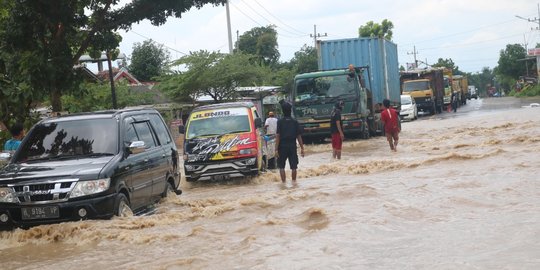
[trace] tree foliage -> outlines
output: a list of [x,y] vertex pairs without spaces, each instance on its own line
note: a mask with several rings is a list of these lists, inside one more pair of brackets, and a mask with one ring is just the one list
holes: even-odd
[[31,91],[47,93],[51,100],[53,110],[58,111],[62,110],[61,98],[62,94],[68,93],[79,86],[72,69],[83,53],[99,50],[111,51],[119,45],[114,37],[114,32],[120,29],[130,30],[132,24],[147,19],[154,25],[161,25],[171,16],[179,17],[193,7],[200,8],[206,4],[224,4],[227,0],[199,0],[195,1],[181,0],[134,0],[122,6],[118,0],[76,0],[23,1],[5,0],[1,9],[7,11],[8,16],[3,17],[0,27],[0,45],[3,52],[10,55],[11,61],[16,62],[16,66],[12,68],[14,73],[18,70],[24,70],[27,74],[25,81]]
[[523,60],[526,56],[526,50],[522,45],[518,44],[508,44],[505,49],[500,51],[500,56],[498,62],[498,66],[496,69],[497,76],[498,75],[514,78],[525,75],[526,69],[524,62],[519,60]]
[[389,20],[385,19],[380,23],[382,24],[376,23],[372,22],[374,21],[369,21],[364,25],[359,27],[359,37],[374,37],[383,38],[388,40],[392,40],[392,36],[393,34],[392,30],[394,26],[392,22]]
[[[62,96],[62,101],[66,110],[72,113],[111,109],[111,93],[109,85],[106,83],[85,83],[81,85],[82,92]],[[116,83],[116,90],[118,106],[120,108],[145,104],[151,104],[153,100],[152,94],[147,92],[134,92],[130,90],[129,85],[125,82],[120,81]]]
[[194,100],[199,97],[204,96],[210,96],[216,103],[237,98],[237,94],[236,87],[260,85],[265,82],[265,79],[270,72],[268,68],[260,66],[252,55],[240,53],[232,54],[225,54],[201,50],[197,52],[193,52],[177,60],[174,64],[184,66],[186,70],[178,73],[164,76],[161,79],[160,89],[169,95],[173,100],[180,101]]
[[271,25],[266,27],[255,27],[241,35],[240,36],[236,44],[236,52],[240,52],[244,54],[249,54],[257,56],[259,63],[268,66],[274,65],[278,62],[280,55],[278,48],[277,35],[277,31],[275,30],[275,26]]
[[493,70],[488,67],[484,67],[481,72],[479,72],[472,74],[468,74],[468,79],[469,85],[475,85],[479,90],[479,94],[482,96],[487,96],[487,91],[490,86],[492,86],[493,82],[493,78],[495,77],[494,72]]
[[161,44],[157,44],[151,40],[147,40],[142,43],[134,43],[131,59],[131,63],[129,67],[130,72],[138,79],[141,81],[149,81],[156,77],[163,75],[168,71],[168,63],[170,59],[170,53]]
[[452,70],[452,74],[457,75],[463,75],[466,74],[458,69],[460,68],[456,65],[455,65],[454,61],[450,58],[447,59],[439,58],[436,64],[430,65],[433,67],[444,67]]

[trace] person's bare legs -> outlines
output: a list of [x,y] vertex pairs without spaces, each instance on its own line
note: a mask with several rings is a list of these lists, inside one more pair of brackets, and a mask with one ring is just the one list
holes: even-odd
[[292,173],[292,180],[293,184],[296,183],[297,171],[296,169],[293,169],[291,175]]
[[394,136],[393,141],[394,139],[393,145],[394,147],[394,151],[397,151],[397,147],[399,139],[399,136],[397,132],[395,135],[394,133]]
[[338,160],[341,159],[341,150],[336,150],[336,156]]
[[[282,183],[285,183],[286,181],[286,176],[285,169],[279,169],[281,179]],[[295,178],[295,175],[294,176]]]

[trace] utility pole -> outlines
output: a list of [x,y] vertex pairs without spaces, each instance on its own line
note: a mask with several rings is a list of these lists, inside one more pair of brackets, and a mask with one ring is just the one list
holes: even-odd
[[413,47],[413,52],[407,52],[407,55],[412,55],[410,54],[414,55],[415,68],[418,68],[418,61],[416,57],[416,56],[418,53],[418,52],[415,47],[414,45]]
[[317,49],[317,38],[320,37],[327,37],[327,33],[324,33],[324,35],[322,35],[319,33],[317,33],[316,26],[315,24],[314,26],[314,33],[309,35],[311,36],[309,37],[313,37],[314,41],[314,48]]
[[229,5],[229,1],[227,0],[226,5],[226,12],[227,20],[228,34],[229,52],[231,55],[233,52],[232,38],[231,27],[230,16]]
[[[536,30],[540,31],[540,4],[537,4],[538,16],[538,18],[535,17],[534,19],[526,18],[523,17],[518,15],[515,15],[515,17],[525,20],[529,22],[536,22],[538,23],[538,27],[536,27]],[[538,49],[532,49],[532,55],[530,51],[526,51],[529,56],[536,56],[537,68],[537,76],[539,76],[540,78],[540,64],[537,63],[540,63],[540,52],[538,52]],[[540,85],[540,80],[538,80],[538,85]],[[531,28],[531,30],[534,30],[534,28]]]

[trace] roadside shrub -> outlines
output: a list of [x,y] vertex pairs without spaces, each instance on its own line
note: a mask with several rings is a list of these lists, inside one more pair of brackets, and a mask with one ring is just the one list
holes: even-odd
[[540,85],[525,85],[521,91],[516,93],[513,89],[512,93],[513,92],[515,97],[523,97],[540,96]]

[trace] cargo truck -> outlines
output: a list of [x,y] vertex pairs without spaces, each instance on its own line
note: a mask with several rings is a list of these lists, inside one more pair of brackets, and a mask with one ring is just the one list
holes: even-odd
[[399,78],[399,71],[397,55],[397,45],[389,41],[378,38],[353,38],[347,39],[321,41],[318,45],[319,71],[296,75],[291,99],[295,116],[304,130],[303,137],[308,141],[322,140],[330,135],[330,118],[335,102],[344,101],[342,113],[344,132],[346,136],[367,138],[377,134],[382,134],[382,125],[380,121],[380,105],[385,98],[389,99],[393,106],[399,107],[400,101]]
[[453,93],[452,80],[452,70],[450,69],[445,68],[443,71],[443,80],[444,88],[443,109],[447,110],[450,105],[451,101],[452,91]]
[[466,76],[462,75],[453,75],[453,81],[452,79],[453,87],[454,91],[458,92],[459,96],[459,102],[461,105],[465,105],[467,100],[468,92],[468,79]]
[[402,94],[405,95],[411,95],[415,100],[418,109],[424,112],[428,112],[432,115],[436,113],[441,113],[444,105],[444,97],[445,95],[443,69],[439,68],[429,68],[427,69],[417,69],[400,72],[400,78]]

